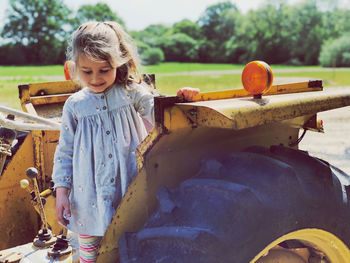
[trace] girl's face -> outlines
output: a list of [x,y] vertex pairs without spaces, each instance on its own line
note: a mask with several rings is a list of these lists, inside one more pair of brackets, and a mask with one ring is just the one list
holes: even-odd
[[94,93],[99,93],[104,91],[115,83],[116,73],[116,68],[112,68],[110,64],[106,61],[94,61],[82,54],[78,59],[78,73],[82,82]]

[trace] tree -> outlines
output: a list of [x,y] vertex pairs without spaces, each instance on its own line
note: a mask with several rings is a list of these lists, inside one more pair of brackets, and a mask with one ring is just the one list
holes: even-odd
[[327,11],[323,13],[323,24],[324,36],[326,40],[338,38],[347,32],[350,32],[350,9],[345,9],[335,8],[330,11],[327,10]]
[[13,44],[21,44],[26,52],[26,59],[28,63],[38,64],[59,63],[65,59],[60,57],[64,48],[64,42],[67,36],[67,33],[65,29],[69,28],[69,16],[71,13],[62,0],[9,0],[10,8],[7,20],[2,32],[2,37],[12,39]]
[[163,38],[159,43],[160,48],[163,50],[165,57],[165,61],[172,61],[183,62],[196,61],[198,58],[198,48],[197,41],[187,35],[182,33],[178,33],[170,36],[169,38]]
[[114,21],[124,26],[125,24],[122,19],[119,18],[110,8],[106,3],[98,3],[94,5],[89,4],[81,6],[78,10],[75,19],[75,28],[82,24],[83,23],[89,21],[97,21],[101,22],[106,21]]
[[164,61],[165,58],[164,55],[163,51],[159,48],[155,47],[152,47],[147,44],[146,43],[139,40],[137,40],[135,41],[137,46],[138,52],[140,54],[142,62],[142,64],[149,65],[154,65]]
[[214,39],[218,37],[221,39],[223,37],[219,34],[223,33],[226,37],[227,33],[217,29],[226,21],[223,19],[227,13],[231,11],[235,12],[239,12],[236,6],[229,1],[225,1],[227,2],[222,2],[212,5],[207,8],[206,9],[203,15],[199,18],[198,23],[207,39]]
[[164,55],[163,51],[159,48],[155,48],[149,47],[149,48],[145,50],[142,54],[142,60],[144,64],[149,65],[153,65],[158,64],[163,61],[164,61]]
[[296,5],[293,9],[293,16],[296,22],[292,32],[295,34],[296,38],[295,44],[292,49],[292,56],[300,61],[304,64],[309,65],[314,65],[318,64],[318,59],[321,48],[322,43],[325,38],[325,31],[323,28],[323,16],[322,12],[318,9],[316,1],[306,1]]
[[201,29],[198,24],[191,21],[187,19],[185,19],[181,21],[174,24],[173,27],[173,31],[175,34],[178,33],[182,33],[187,35],[194,39],[200,39],[201,37]]
[[201,62],[227,62],[225,46],[225,42],[229,40],[236,32],[241,16],[236,6],[229,1],[221,2],[208,7],[203,14],[199,19],[197,23],[201,28],[202,33],[205,39],[202,43],[199,49],[199,54]]
[[250,11],[245,18],[244,22],[239,28],[237,32],[226,44],[231,44],[232,46],[230,50],[227,46],[227,52],[231,57],[238,56],[237,62],[242,63],[246,63],[252,60],[263,60],[269,63],[283,63],[287,61],[291,58],[290,48],[293,42],[293,34],[291,34],[291,29],[293,26],[293,18],[291,15],[290,7],[283,2],[285,1],[271,1],[268,2],[258,10]]
[[322,47],[320,54],[319,60],[322,66],[329,67],[349,67],[350,65],[350,33],[346,33],[348,34],[345,34],[341,37],[337,39],[326,42]]
[[18,43],[14,44],[9,43],[1,46],[0,47],[0,59],[1,65],[22,65],[27,63],[26,58],[25,50],[24,50],[22,45]]
[[159,47],[158,43],[162,38],[166,38],[171,36],[172,34],[172,29],[169,27],[159,24],[155,24],[149,26],[143,30],[138,32],[134,31],[130,33],[132,37],[136,40],[140,41],[150,46],[151,47]]

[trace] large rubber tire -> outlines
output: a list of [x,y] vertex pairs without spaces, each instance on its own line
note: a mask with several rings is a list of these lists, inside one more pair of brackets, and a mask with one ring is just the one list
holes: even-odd
[[159,205],[158,209],[138,233],[125,233],[119,243],[120,259],[122,263],[136,262],[141,263],[152,262],[230,262],[245,263],[249,262],[272,241],[290,232],[307,228],[315,228],[325,230],[339,237],[345,244],[350,245],[350,216],[349,193],[350,177],[339,170],[331,167],[328,163],[309,156],[306,152],[295,150],[280,146],[274,146],[269,149],[254,147],[242,152],[231,153],[225,160],[208,159],[203,161],[202,167],[197,176],[185,181],[176,190],[161,189],[158,193]]

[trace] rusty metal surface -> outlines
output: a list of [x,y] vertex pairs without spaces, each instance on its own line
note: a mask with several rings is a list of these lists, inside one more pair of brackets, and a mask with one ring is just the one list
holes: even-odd
[[[145,222],[156,206],[156,191],[163,186],[174,188],[182,181],[195,175],[201,164],[201,160],[214,156],[219,159],[231,152],[238,151],[254,145],[268,146],[281,144],[288,145],[298,140],[298,131],[316,112],[344,106],[350,105],[350,94],[332,92],[317,92],[289,94],[270,96],[265,96],[258,101],[251,98],[222,99],[213,101],[201,101],[189,103],[181,103],[164,107],[161,120],[139,147],[137,152],[138,164],[138,174],[128,189],[112,220],[103,239],[98,262],[116,262],[118,257],[118,241],[124,232],[137,231]],[[21,170],[15,171],[15,184],[19,189],[20,174],[25,174],[25,170],[30,166],[34,166],[40,171],[41,187],[47,188],[51,177],[54,151],[58,140],[59,132],[37,131],[26,138],[26,144],[18,158],[17,164]],[[38,218],[30,204],[28,194],[24,191],[20,194],[13,191],[13,185],[8,185],[0,180],[0,202],[0,236],[3,229],[15,230],[24,225],[22,219],[29,214],[32,219],[26,226],[33,227],[26,232],[36,233],[39,224]],[[52,97],[58,90],[41,94],[41,88],[46,89],[44,84],[35,87],[32,91],[23,86],[22,91],[22,106],[36,114],[44,114],[47,105],[51,105],[55,108],[59,109],[57,98]],[[0,244],[9,247],[17,245],[24,240],[23,235],[18,238],[9,232],[6,241]],[[30,151],[31,160],[23,163],[20,158]],[[3,216],[8,205],[10,205],[11,216]],[[13,207],[21,207],[22,203],[26,208],[22,211]],[[299,88],[304,91],[306,83],[302,83]],[[291,84],[288,88],[281,93],[286,92],[296,84]],[[306,87],[316,90],[321,88],[317,87]],[[11,219],[15,220],[15,225],[11,225]],[[8,173],[7,178],[13,174]]]
[[78,247],[78,243],[77,238],[75,234],[69,231],[67,238],[72,246],[73,247],[73,251],[71,254],[64,256],[55,259],[48,257],[48,253],[49,249],[48,248],[44,249],[37,249],[33,247],[33,243],[29,243],[10,248],[2,251],[0,251],[0,254],[12,254],[21,255],[22,257],[21,263],[48,263],[46,262],[54,263],[58,262],[65,263],[79,263]]
[[[37,131],[28,134],[24,142],[13,157],[0,177],[0,249],[3,249],[32,241],[40,226],[40,222],[37,214],[30,200],[31,198],[28,192],[20,188],[19,184],[20,180],[26,178],[26,170],[30,167],[36,167],[39,172],[38,183],[41,190],[47,189],[50,185],[54,152],[57,145],[59,133],[58,131]],[[44,206],[48,219],[49,223],[53,230],[53,234],[57,234],[62,228],[58,223],[55,214],[55,200],[52,196],[47,198],[48,203]]]
[[38,220],[38,216],[31,204],[29,195],[25,190],[21,189],[19,183],[21,179],[26,178],[25,172],[28,167],[33,166],[34,159],[33,152],[33,143],[31,135],[28,135],[20,148],[14,156],[3,172],[0,178],[0,249],[3,249],[32,241],[39,227]]
[[230,99],[210,101],[205,101],[189,103],[180,103],[175,105],[183,108],[188,111],[192,106],[195,110],[196,122],[199,125],[205,125],[208,121],[212,120],[213,125],[218,125],[224,128],[241,129],[252,127],[278,121],[295,118],[301,116],[346,106],[350,106],[350,93],[343,90],[329,89],[324,91],[277,95],[271,96],[265,96],[261,99],[246,98]]
[[164,186],[171,188],[177,187],[180,182],[195,175],[201,165],[201,161],[212,156],[219,160],[231,152],[238,151],[254,145],[270,146],[271,145],[287,144],[297,139],[298,133],[298,129],[290,126],[287,124],[275,123],[267,125],[237,131],[233,130],[216,128],[200,127],[193,129],[190,124],[186,127],[176,130],[168,130],[158,127],[154,128],[146,139],[142,143],[139,148],[138,157],[139,172],[137,176],[129,187],[110,224],[103,239],[97,262],[117,262],[116,255],[118,255],[118,241],[124,232],[134,232],[139,230],[146,221],[149,216],[154,210],[157,204],[156,193],[158,189]]
[[299,138],[298,130],[312,118],[316,121],[315,116],[317,112],[350,104],[350,94],[342,92],[321,92],[267,96],[259,101],[248,98],[228,99],[187,103],[178,103],[172,106],[164,107],[162,122],[158,124],[138,148],[138,163],[139,173],[128,190],[108,228],[101,247],[98,262],[116,262],[116,256],[118,252],[118,241],[124,232],[134,232],[139,230],[155,207],[157,190],[163,186],[174,188],[182,181],[195,175],[201,165],[201,161],[212,156],[219,160],[231,152],[240,151],[250,146],[292,145],[297,148],[297,144],[292,144]]
[[62,108],[66,99],[73,93],[81,89],[81,85],[79,83],[72,81],[58,81],[56,82],[40,83],[36,83],[23,85],[19,85],[19,97],[21,101],[21,105],[23,110],[34,115],[38,115],[42,117],[59,120],[62,113]]
[[[270,89],[263,94],[265,95],[273,95],[291,93],[307,92],[314,91],[318,91],[323,90],[322,81],[318,80],[314,80],[310,81],[306,81],[294,83],[283,83],[272,85]],[[193,99],[195,101],[217,100],[220,99],[238,98],[247,97],[253,97],[244,89],[233,89],[229,90],[217,91],[213,92],[201,93]]]

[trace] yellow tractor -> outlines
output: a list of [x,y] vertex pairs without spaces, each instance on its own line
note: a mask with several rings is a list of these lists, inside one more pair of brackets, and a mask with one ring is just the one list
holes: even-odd
[[[316,113],[350,105],[350,92],[336,89],[323,89],[322,81],[316,80],[304,82],[274,85],[261,96],[261,92],[255,92],[255,86],[269,86],[272,81],[271,71],[262,79],[252,70],[247,72],[243,80],[251,78],[249,93],[246,89],[201,93],[191,102],[184,101],[177,97],[155,97],[155,126],[137,149],[138,174],[128,188],[103,238],[97,261],[102,263],[117,262],[125,263],[168,262],[220,262],[255,263],[278,262],[309,263],[313,262],[350,263],[350,190],[350,176],[327,162],[298,149],[304,131],[322,132]],[[57,221],[55,215],[55,193],[52,188],[51,179],[54,152],[59,138],[60,118],[65,100],[82,87],[72,81],[19,85],[19,94],[23,112],[15,111],[4,107],[0,109],[5,114],[1,119],[0,231],[0,262],[78,262],[74,234],[66,231]],[[153,85],[147,78],[144,85]]]

